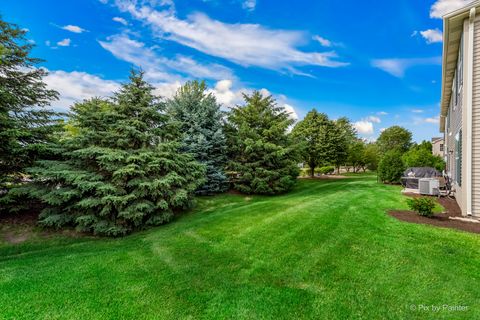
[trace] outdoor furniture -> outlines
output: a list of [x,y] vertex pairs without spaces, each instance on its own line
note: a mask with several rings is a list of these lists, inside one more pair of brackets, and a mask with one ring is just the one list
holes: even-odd
[[419,178],[436,178],[442,176],[440,172],[434,168],[428,167],[411,167],[411,168],[406,169],[401,179],[401,183],[404,188],[409,189],[419,189]]

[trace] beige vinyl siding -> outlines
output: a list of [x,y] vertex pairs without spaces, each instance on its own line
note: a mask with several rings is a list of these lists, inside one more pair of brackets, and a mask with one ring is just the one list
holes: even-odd
[[472,180],[472,214],[480,217],[480,18],[478,15],[475,20],[473,66],[473,79],[472,124],[472,172],[466,174],[471,174]]
[[452,179],[457,182],[456,169],[455,152],[456,146],[456,142],[455,138],[456,136],[462,128],[462,119],[463,95],[461,95],[456,106],[455,105],[455,100],[453,96],[451,100],[447,117],[447,123],[445,135],[446,140],[445,143],[445,149],[447,157],[447,170],[450,174]]
[[[447,171],[453,181],[453,187],[455,190],[455,195],[457,202],[462,210],[462,212],[466,212],[466,199],[464,191],[464,182],[461,186],[456,182],[459,180],[457,168],[457,157],[456,150],[458,150],[457,141],[456,139],[461,131],[462,130],[464,136],[465,132],[464,125],[466,124],[463,104],[465,97],[465,92],[464,88],[466,84],[465,77],[462,85],[458,87],[454,84],[459,74],[455,73],[453,78],[452,89],[452,93],[448,110],[445,128],[445,151],[447,163]],[[463,41],[463,57],[462,62],[466,62],[466,41]],[[463,171],[462,180],[465,181],[465,164],[462,167]],[[462,155],[462,163],[465,163],[465,151]],[[465,146],[461,149],[466,150]],[[458,65],[456,65],[456,69],[458,70]],[[465,29],[468,26],[464,25]],[[459,91],[457,97],[457,90]]]

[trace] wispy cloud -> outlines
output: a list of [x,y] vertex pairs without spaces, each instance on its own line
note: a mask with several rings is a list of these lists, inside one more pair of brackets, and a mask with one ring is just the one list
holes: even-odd
[[428,29],[424,31],[413,31],[415,32],[411,35],[414,36],[421,35],[426,41],[427,44],[437,43],[441,43],[443,40],[443,33],[441,30],[437,29]]
[[128,62],[145,70],[148,79],[154,81],[177,81],[190,76],[197,78],[201,78],[217,80],[234,78],[231,70],[218,64],[200,64],[191,58],[186,56],[178,55],[172,59],[161,56],[152,48],[148,47],[142,42],[131,39],[126,34],[120,34],[109,37],[104,41],[99,41],[100,45],[105,49],[112,53],[118,59]]
[[426,65],[441,65],[441,57],[434,57],[430,58],[415,58],[399,59],[395,58],[391,59],[376,59],[371,61],[372,66],[376,68],[380,69],[396,77],[400,78],[404,76],[407,69],[417,66]]
[[467,5],[472,2],[474,1],[472,0],[438,0],[431,6],[430,11],[430,17],[433,18],[442,18],[444,15],[449,13],[466,6]]
[[70,46],[71,43],[71,39],[67,38],[64,39],[58,42],[57,43],[58,46],[66,47]]
[[75,33],[82,33],[88,31],[78,26],[74,25],[65,25],[67,26],[62,26],[61,29],[69,31]]
[[366,120],[371,122],[374,123],[381,123],[381,119],[379,117],[375,116],[368,116],[366,119]]
[[242,3],[242,8],[247,9],[245,10],[251,11],[255,10],[256,6],[256,0],[244,0]]
[[316,36],[313,36],[313,40],[317,41],[318,42],[323,46],[326,47],[330,47],[332,46],[332,42],[329,40],[318,35],[314,35]]
[[337,61],[337,55],[335,51],[323,52],[305,52],[298,49],[299,46],[305,44],[308,39],[307,34],[303,32],[271,29],[255,24],[225,23],[211,18],[201,13],[195,13],[184,19],[178,18],[172,6],[154,8],[145,4],[138,7],[136,1],[126,0],[116,0],[115,3],[121,12],[128,12],[135,18],[151,26],[156,36],[160,38],[170,40],[212,56],[220,57],[245,67],[253,66],[280,71],[284,70],[300,74],[302,73],[295,68],[299,66],[307,66],[340,67],[348,65],[348,63]]
[[123,18],[119,17],[113,17],[112,20],[119,23],[124,24],[122,25],[127,26],[128,24],[127,20]]
[[388,115],[388,113],[384,111],[379,111],[381,112],[377,112],[377,115],[382,116]]
[[425,111],[422,109],[412,109],[411,111],[414,113],[422,113]]
[[423,120],[427,123],[435,124],[439,124],[440,118],[439,120],[439,116],[435,116],[435,117],[426,118]]

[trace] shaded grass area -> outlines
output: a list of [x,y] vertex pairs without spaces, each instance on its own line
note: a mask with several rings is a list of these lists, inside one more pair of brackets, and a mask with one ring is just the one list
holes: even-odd
[[[197,208],[168,225],[143,232],[121,239],[71,238],[64,236],[35,239],[16,245],[0,243],[0,318],[34,319],[186,319],[259,319],[335,319],[358,318],[371,319],[480,318],[480,273],[480,236],[472,234],[397,221],[385,213],[388,209],[407,209],[405,198],[401,196],[399,187],[377,184],[373,175],[337,180],[301,180],[293,192],[282,196],[270,197],[230,195],[200,198]],[[467,306],[467,311],[427,311],[421,306]]]

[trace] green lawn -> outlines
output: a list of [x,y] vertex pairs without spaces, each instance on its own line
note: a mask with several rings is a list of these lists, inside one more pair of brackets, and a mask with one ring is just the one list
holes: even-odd
[[[239,319],[343,319],[351,318],[378,319],[452,318],[480,319],[480,236],[456,231],[399,222],[385,214],[386,209],[407,207],[398,187],[379,185],[371,174],[340,180],[301,180],[293,192],[279,197],[252,197],[228,195],[200,199],[196,209],[168,225],[143,232],[121,239],[71,238],[56,236],[48,238],[34,237],[29,241],[15,245],[0,242],[0,318],[11,319]],[[467,306],[467,311],[431,311],[432,306]]]

